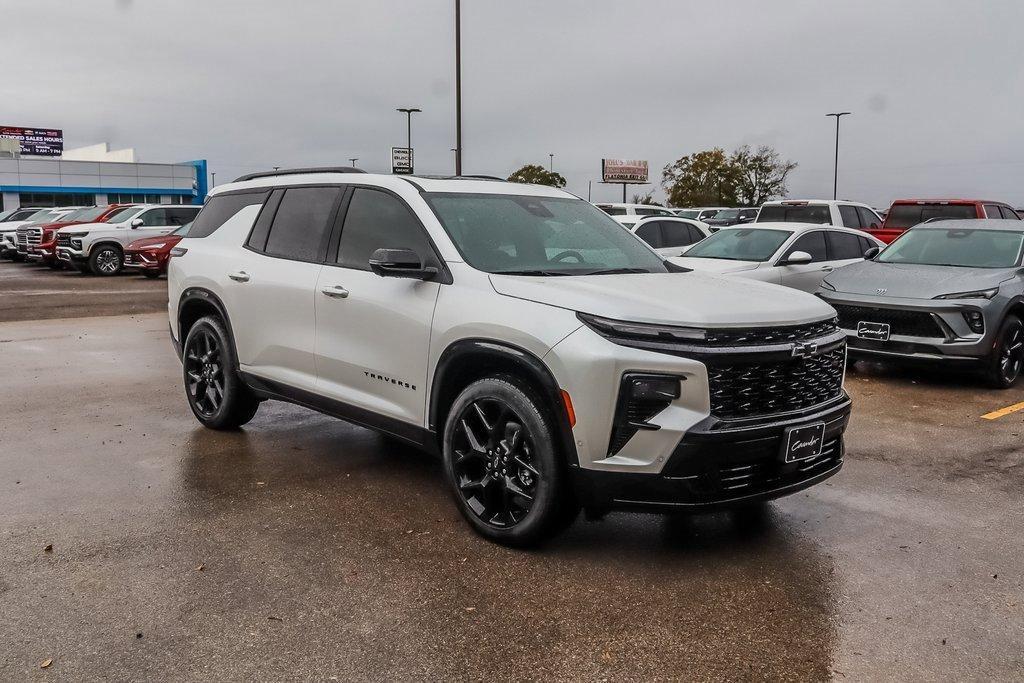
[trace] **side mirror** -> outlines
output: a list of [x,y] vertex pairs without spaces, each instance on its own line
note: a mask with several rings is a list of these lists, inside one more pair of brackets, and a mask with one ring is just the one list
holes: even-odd
[[864,253],[864,260],[870,260],[877,256],[881,249],[877,246],[874,246],[867,249]]
[[802,251],[794,251],[786,258],[780,261],[777,265],[782,266],[807,264],[812,262],[813,258],[809,253]]
[[369,264],[372,271],[381,277],[397,277],[424,280],[432,279],[438,274],[438,269],[431,266],[424,266],[420,257],[415,251],[408,249],[376,249],[369,260]]
[[133,229],[138,228],[139,226],[143,225],[144,221],[140,218],[135,218],[137,219],[132,220],[130,226]]

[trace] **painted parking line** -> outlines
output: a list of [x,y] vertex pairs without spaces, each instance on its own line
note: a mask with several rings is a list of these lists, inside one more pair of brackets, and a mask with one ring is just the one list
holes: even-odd
[[993,420],[1018,411],[1024,410],[1024,402],[1015,404],[993,411],[981,416],[984,419]]

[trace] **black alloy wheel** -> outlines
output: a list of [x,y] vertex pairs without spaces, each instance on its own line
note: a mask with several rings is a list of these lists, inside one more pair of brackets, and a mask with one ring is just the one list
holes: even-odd
[[467,505],[482,522],[497,528],[509,528],[520,522],[531,511],[541,474],[535,466],[533,440],[522,419],[509,404],[497,398],[483,398],[474,401],[464,408],[458,417],[455,429],[453,468],[459,490]]
[[1010,315],[1002,324],[993,350],[989,378],[991,383],[998,388],[1009,388],[1016,382],[1024,368],[1024,325],[1018,317]]
[[205,426],[212,429],[235,429],[249,422],[255,415],[261,402],[245,384],[237,373],[234,349],[222,321],[213,315],[197,320],[189,330],[184,342],[182,356],[184,384],[188,401],[195,417]]
[[475,531],[492,541],[518,547],[533,545],[548,538],[570,524],[578,514],[579,506],[569,485],[566,463],[557,445],[554,408],[542,400],[533,388],[519,377],[502,374],[477,380],[464,389],[455,400],[445,422],[443,452],[445,475],[460,511]]
[[223,364],[220,343],[210,329],[200,329],[189,341],[189,345],[184,354],[184,360],[187,390],[192,403],[200,414],[209,419],[216,415],[224,400],[225,390]]

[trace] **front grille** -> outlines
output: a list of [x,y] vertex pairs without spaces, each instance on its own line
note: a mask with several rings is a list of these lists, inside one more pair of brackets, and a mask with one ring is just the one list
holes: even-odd
[[839,346],[833,350],[813,356],[774,361],[708,362],[708,374],[712,415],[720,419],[741,419],[804,410],[837,398],[842,394],[842,383],[845,365],[845,346]]
[[69,235],[63,234],[58,233],[56,242],[58,247],[71,247],[71,239]]
[[833,304],[839,314],[839,323],[842,328],[856,332],[859,322],[872,322],[890,325],[890,334],[924,337],[945,338],[945,333],[931,314],[921,311],[881,308],[840,304]]
[[769,327],[733,329],[723,328],[706,330],[705,343],[710,346],[734,346],[767,345],[816,339],[834,333],[838,330],[838,319],[834,318],[807,324]]

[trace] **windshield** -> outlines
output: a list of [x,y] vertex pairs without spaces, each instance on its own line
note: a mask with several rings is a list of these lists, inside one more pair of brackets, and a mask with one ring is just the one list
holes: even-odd
[[594,205],[578,199],[491,194],[449,193],[429,193],[424,196],[467,263],[484,272],[533,275],[580,275],[613,272],[668,272],[668,268],[657,254]]
[[741,228],[743,229],[724,229],[713,234],[689,249],[684,255],[690,257],[763,262],[769,260],[792,233],[786,230]]
[[141,211],[142,207],[127,207],[117,211],[108,217],[105,222],[110,223],[122,223]]
[[1007,268],[1015,266],[1020,262],[1024,232],[992,230],[922,228],[909,230],[885,249],[876,257],[876,261],[888,263],[993,268]]
[[92,222],[106,211],[106,207],[92,207],[80,210],[63,217],[59,222],[68,222],[72,221],[87,222]]
[[674,213],[679,217],[691,219],[697,219],[700,213],[698,210],[687,209],[683,210],[678,210]]
[[739,209],[726,209],[720,211],[715,214],[714,219],[717,220],[734,220],[738,218],[739,214]]
[[795,222],[819,224],[831,224],[831,217],[829,206],[820,204],[792,205],[769,205],[765,204],[761,209],[755,222]]
[[42,222],[50,218],[54,215],[52,210],[48,209],[44,209],[42,210],[38,210],[30,215],[25,220],[32,222]]
[[897,204],[892,206],[884,222],[884,228],[908,228],[933,218],[968,219],[977,219],[977,210],[973,204],[946,204],[933,203],[929,204]]

